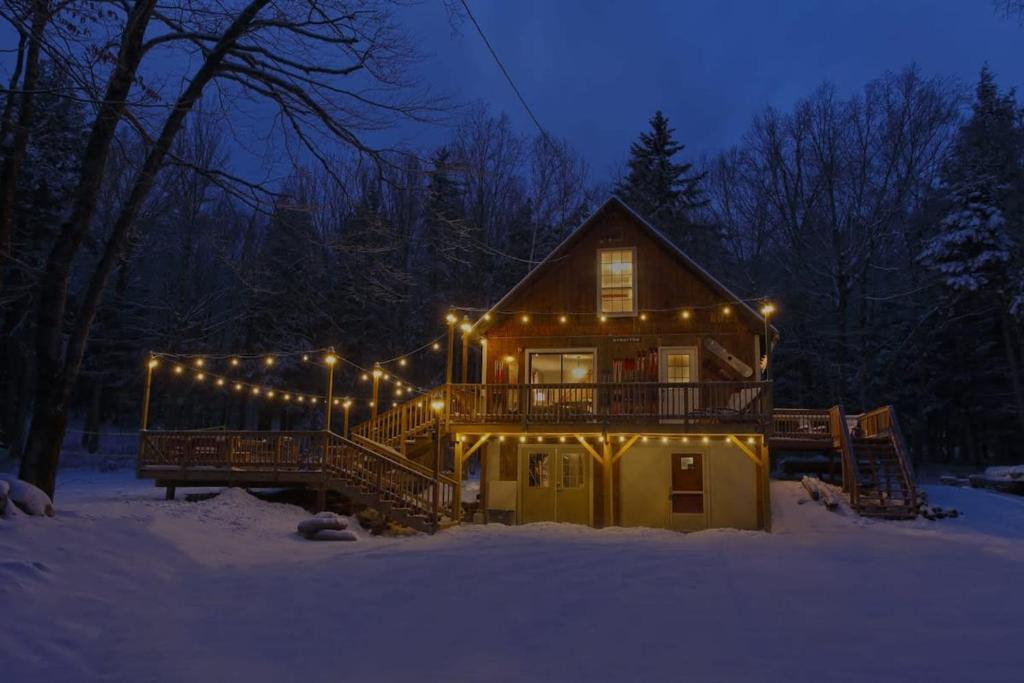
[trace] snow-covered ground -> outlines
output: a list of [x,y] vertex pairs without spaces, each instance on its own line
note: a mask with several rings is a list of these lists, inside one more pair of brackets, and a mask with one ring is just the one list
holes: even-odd
[[162,501],[162,492],[124,472],[64,472],[55,517],[0,521],[0,681],[606,681],[1020,681],[1024,627],[1024,500],[978,490],[928,487],[932,503],[963,510],[963,518],[933,522],[870,522],[797,502],[804,497],[798,483],[773,483],[775,533],[713,531],[687,535],[655,530],[593,529],[555,525],[462,527],[431,537],[391,539],[362,536],[356,543],[315,543],[297,537],[294,525],[308,515],[296,507],[264,502],[236,490],[202,502]]

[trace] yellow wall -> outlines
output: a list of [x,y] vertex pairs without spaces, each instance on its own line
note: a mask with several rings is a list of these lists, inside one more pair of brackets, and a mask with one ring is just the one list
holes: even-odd
[[[623,455],[620,463],[618,485],[619,524],[623,526],[644,526],[670,528],[685,531],[722,527],[746,529],[758,529],[757,510],[757,468],[737,445],[724,443],[716,436],[717,441],[709,444],[696,443],[663,445],[659,443],[637,444]],[[669,493],[671,488],[670,455],[679,452],[703,454],[705,502],[703,515],[688,515],[672,514]]]

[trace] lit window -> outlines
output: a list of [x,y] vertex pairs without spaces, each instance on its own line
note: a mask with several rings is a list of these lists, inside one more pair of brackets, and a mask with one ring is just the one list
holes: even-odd
[[599,285],[600,309],[601,314],[624,315],[636,315],[635,286],[635,251],[631,249],[608,249],[599,251],[600,279]]

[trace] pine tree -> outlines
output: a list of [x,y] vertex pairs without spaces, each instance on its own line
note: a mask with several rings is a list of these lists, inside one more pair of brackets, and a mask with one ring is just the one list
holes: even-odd
[[685,147],[674,138],[675,131],[661,111],[657,111],[650,121],[650,132],[641,133],[639,139],[631,145],[627,176],[616,186],[616,192],[624,201],[686,249],[698,253],[709,251],[707,227],[698,225],[692,220],[692,212],[708,203],[700,186],[705,174],[693,172],[693,165],[688,162],[677,163],[674,159]]
[[[1024,144],[1019,113],[1013,92],[1001,94],[989,69],[981,70],[971,117],[959,130],[942,173],[941,200],[945,207],[934,236],[924,244],[919,260],[938,277],[942,312],[936,334],[938,342],[953,353],[951,366],[968,377],[954,399],[964,416],[964,432],[969,435],[982,429],[985,421],[1016,413],[1016,419],[1024,429],[1024,381],[1021,377],[1020,322],[1013,315],[1021,296],[1022,238],[1024,231],[1024,209],[1020,197],[1024,187]],[[980,388],[1001,385],[1009,378],[1016,408],[1015,412],[999,401],[987,405],[984,397],[971,398]],[[987,397],[998,394],[988,389]]]
[[428,194],[424,220],[424,242],[426,262],[424,266],[428,291],[427,298],[434,305],[450,303],[455,270],[456,251],[460,246],[457,237],[462,227],[462,204],[459,185],[452,173],[451,154],[446,146],[436,151],[432,159],[432,168],[429,174]]

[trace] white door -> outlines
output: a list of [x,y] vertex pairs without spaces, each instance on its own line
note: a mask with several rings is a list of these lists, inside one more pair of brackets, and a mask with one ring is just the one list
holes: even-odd
[[[698,353],[696,347],[660,347],[659,352],[659,379],[661,383],[689,385],[699,381]],[[660,413],[663,421],[684,420],[699,408],[700,399],[699,388],[692,386],[682,386],[678,388],[664,387],[659,392]]]

